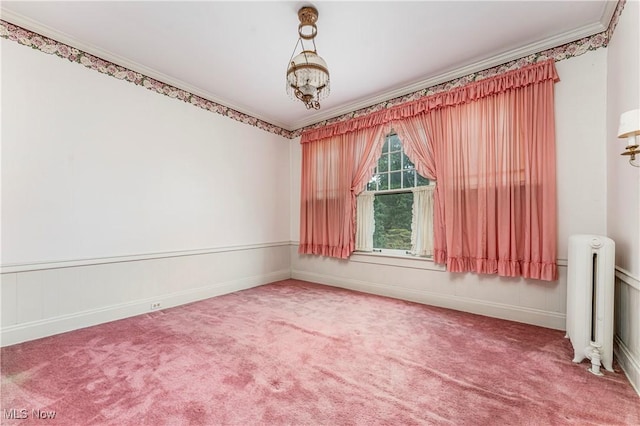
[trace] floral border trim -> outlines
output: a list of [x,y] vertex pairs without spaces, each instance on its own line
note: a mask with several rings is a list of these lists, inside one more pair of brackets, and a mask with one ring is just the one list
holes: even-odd
[[48,54],[52,54],[121,80],[127,81],[172,98],[177,99],[203,109],[290,139],[298,137],[306,130],[311,130],[335,123],[342,122],[424,97],[461,87],[467,84],[553,58],[558,61],[582,55],[588,51],[606,47],[613,34],[625,4],[627,0],[619,0],[611,20],[607,29],[603,32],[549,49],[484,70],[429,87],[364,108],[291,131],[285,129],[188,92],[100,58],[70,46],[4,21],[0,19],[0,37],[16,42]]
[[290,139],[293,138],[291,131],[285,129],[188,92],[100,58],[68,45],[43,36],[0,19],[0,37],[16,42],[48,54],[53,54],[61,58],[80,64],[104,74],[123,80],[167,96],[193,105],[206,110]]
[[487,69],[448,81],[434,86],[429,87],[364,108],[310,125],[294,131],[294,137],[300,136],[305,131],[314,129],[360,117],[405,103],[414,101],[420,98],[448,91],[490,77],[550,59],[554,59],[556,62],[573,57],[579,56],[587,52],[607,46],[627,0],[619,0],[607,30],[600,33],[536,53]]

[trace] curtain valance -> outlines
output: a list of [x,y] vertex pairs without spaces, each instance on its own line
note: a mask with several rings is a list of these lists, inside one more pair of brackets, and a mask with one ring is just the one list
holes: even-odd
[[534,84],[547,80],[558,81],[559,77],[555,68],[555,63],[553,59],[534,64],[475,82],[456,89],[428,96],[383,110],[371,113],[364,116],[306,131],[302,133],[301,144],[340,135],[354,131],[366,129],[382,125],[405,118],[409,118],[434,109],[462,104],[485,97]]

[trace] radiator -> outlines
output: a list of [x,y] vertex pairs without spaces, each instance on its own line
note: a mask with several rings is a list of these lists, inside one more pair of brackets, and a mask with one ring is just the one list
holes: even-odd
[[574,351],[573,362],[580,363],[586,358],[591,360],[590,372],[601,376],[600,367],[604,366],[607,371],[613,371],[613,321],[615,258],[615,245],[612,239],[595,235],[574,235],[569,237],[568,258],[566,333],[572,344]]

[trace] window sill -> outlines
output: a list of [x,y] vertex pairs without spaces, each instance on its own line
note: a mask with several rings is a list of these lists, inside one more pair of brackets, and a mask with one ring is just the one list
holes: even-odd
[[418,269],[438,271],[446,271],[445,265],[436,265],[431,257],[420,257],[407,254],[403,254],[399,251],[395,252],[371,252],[357,251],[352,253],[349,259],[352,262],[391,266],[397,267]]

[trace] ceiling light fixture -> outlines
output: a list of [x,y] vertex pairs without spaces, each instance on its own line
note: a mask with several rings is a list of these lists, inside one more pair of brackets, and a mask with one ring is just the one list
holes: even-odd
[[[317,34],[316,22],[318,18],[318,11],[313,7],[301,7],[298,13],[299,23],[298,30],[299,38],[294,48],[288,67],[286,76],[287,84],[287,92],[292,98],[294,97],[302,101],[308,109],[320,109],[319,101],[327,97],[330,91],[329,72],[325,61],[317,53],[314,39]],[[310,39],[313,45],[313,51],[305,48],[304,41],[309,41]],[[298,44],[302,49],[301,53],[295,55]]]

